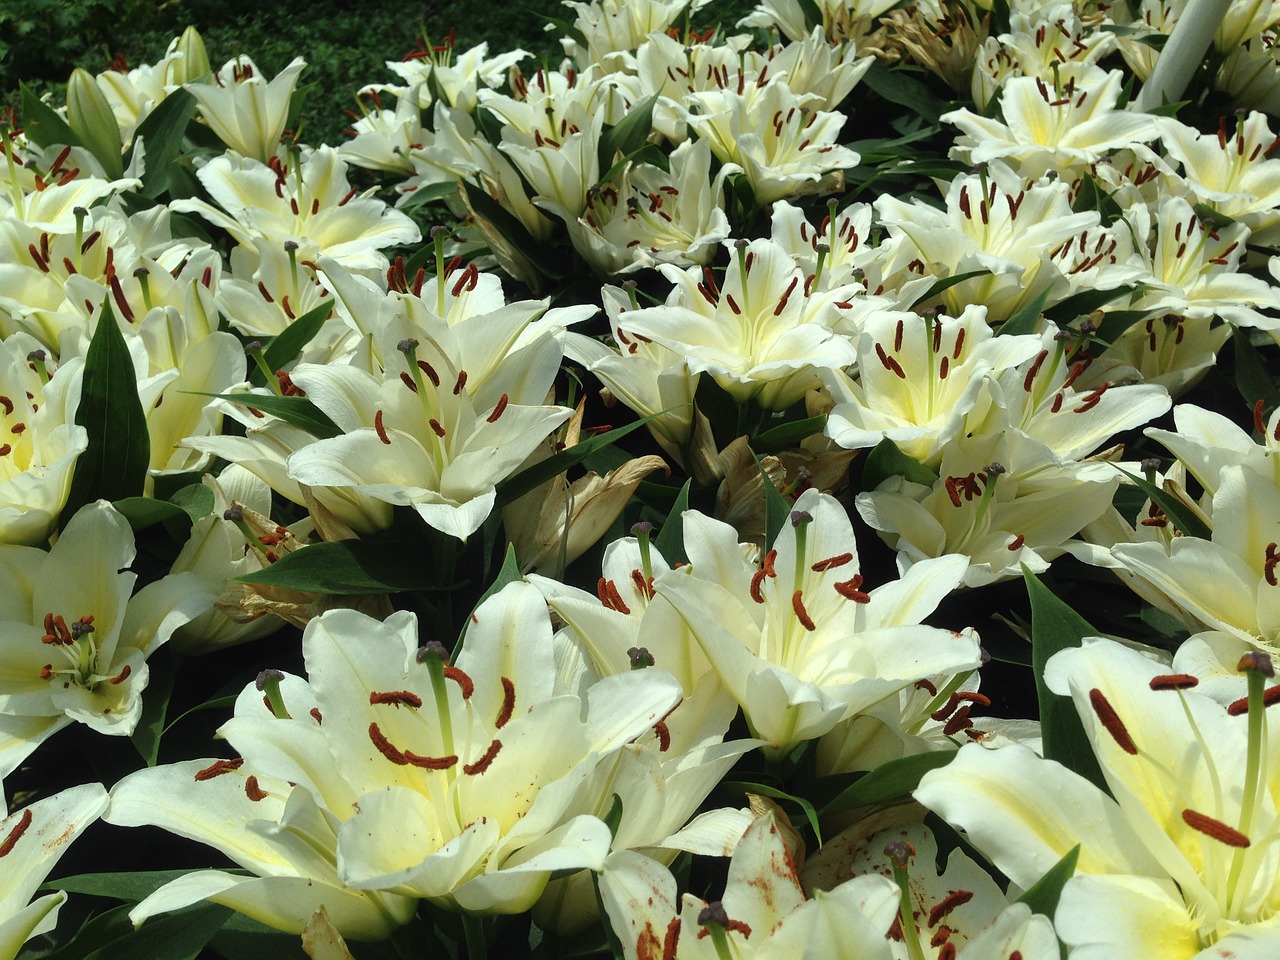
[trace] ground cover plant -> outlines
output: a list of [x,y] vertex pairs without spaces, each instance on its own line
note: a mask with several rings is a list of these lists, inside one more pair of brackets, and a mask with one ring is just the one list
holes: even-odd
[[[1278,2],[1097,4],[767,0],[756,7],[664,0],[565,3],[532,53],[425,18],[409,41],[378,26],[340,56],[346,13],[275,61],[258,60],[253,29],[223,52],[192,26],[151,54],[77,65],[57,90],[35,71],[12,97],[0,135],[0,957],[530,957],[1271,958],[1280,948],[1275,652],[1280,644],[1280,182]],[[0,24],[48,32],[77,10],[23,1]],[[5,68],[35,70],[37,50],[6,41]],[[328,109],[351,82],[350,115]]]

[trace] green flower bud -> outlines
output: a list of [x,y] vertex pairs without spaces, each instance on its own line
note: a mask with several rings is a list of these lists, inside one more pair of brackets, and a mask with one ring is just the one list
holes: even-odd
[[75,68],[67,84],[67,117],[69,126],[78,139],[102,164],[107,175],[112,178],[120,178],[123,174],[121,131],[109,103],[92,74],[82,68]]
[[183,84],[195,81],[212,73],[212,67],[201,35],[194,26],[187,26],[178,41],[177,51],[183,54],[183,59],[175,66],[174,83]]

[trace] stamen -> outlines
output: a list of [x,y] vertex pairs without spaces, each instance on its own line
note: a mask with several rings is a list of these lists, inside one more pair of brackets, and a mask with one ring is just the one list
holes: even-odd
[[383,421],[383,411],[380,409],[375,412],[374,421],[374,429],[380,441],[386,445],[391,445],[391,440],[385,429]]
[[495,738],[491,743],[483,756],[472,764],[463,765],[463,772],[468,775],[479,775],[484,773],[498,754],[502,746],[501,741]]
[[267,792],[263,791],[260,786],[256,776],[251,775],[246,778],[245,785],[245,791],[247,798],[253,802],[259,802],[268,796]]
[[974,892],[965,890],[957,890],[949,893],[947,897],[934,906],[930,911],[927,925],[932,928],[942,919],[952,911],[973,899]]
[[18,823],[14,826],[0,846],[0,858],[6,856],[13,850],[17,843],[29,828],[33,820],[32,811],[28,808],[23,811]]
[[1091,704],[1099,720],[1120,748],[1131,755],[1137,755],[1138,750],[1127,729],[1103,693],[1097,688],[1092,688],[1089,694]]
[[500,398],[494,409],[486,419],[486,422],[493,423],[499,419],[508,405],[508,395],[504,393]]
[[658,721],[653,728],[658,740],[659,748],[659,752],[664,753],[669,750],[671,740],[669,728],[664,721]]
[[515,687],[513,681],[503,675],[501,682],[503,689],[503,700],[497,717],[495,721],[495,729],[502,729],[511,718],[514,710],[516,699]]
[[439,757],[430,757],[417,755],[405,750],[403,756],[407,764],[423,769],[436,770],[446,770],[457,764],[459,758],[455,755],[450,755]]
[[853,557],[852,553],[847,552],[818,561],[811,565],[811,570],[815,572],[824,572],[828,570],[842,566],[852,561]]
[[474,691],[474,682],[465,672],[454,666],[449,665],[443,667],[443,676],[448,679],[452,680],[459,685],[462,697],[464,701],[469,700]]
[[1228,846],[1240,848],[1248,848],[1252,842],[1246,835],[1215,818],[1188,808],[1183,810],[1181,815],[1184,822],[1193,829]]
[[196,782],[200,782],[212,779],[223,774],[237,770],[243,765],[244,761],[242,757],[237,757],[232,759],[218,760],[209,766],[197,772],[193,778]]
[[835,590],[843,597],[856,603],[868,603],[872,600],[868,594],[860,589],[864,580],[863,575],[859,573],[847,581],[837,582],[833,585]]
[[382,732],[375,721],[369,724],[368,733],[371,741],[377,750],[387,759],[394,764],[404,766],[409,763],[404,753],[392,745]]
[[1154,691],[1190,689],[1198,685],[1199,681],[1196,677],[1184,673],[1160,675],[1152,678],[1149,682],[1150,689]]
[[802,595],[802,591],[798,589],[793,592],[792,599],[792,605],[794,613],[801,624],[807,631],[816,631],[816,625],[807,612],[803,604]]
[[374,691],[369,693],[369,704],[374,705],[394,705],[397,709],[402,705],[417,708],[422,707],[422,701],[419,696],[409,691],[398,691],[378,692]]

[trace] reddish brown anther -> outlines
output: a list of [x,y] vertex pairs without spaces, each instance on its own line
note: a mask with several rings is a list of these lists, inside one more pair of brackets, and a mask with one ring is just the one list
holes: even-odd
[[935,926],[952,911],[972,900],[974,892],[965,890],[956,890],[949,893],[947,897],[934,906],[930,911],[927,925],[931,928]]
[[515,685],[512,680],[504,676],[500,678],[503,691],[503,700],[497,717],[495,721],[495,729],[502,729],[509,721],[513,715],[516,699]]
[[6,856],[13,850],[17,843],[29,828],[33,820],[33,814],[29,808],[24,810],[18,822],[10,831],[3,842],[0,842],[0,858]]
[[864,581],[863,575],[859,573],[848,580],[833,584],[835,590],[846,599],[858,603],[869,603],[871,599],[870,594],[860,589]]
[[253,775],[246,777],[245,786],[245,793],[249,800],[255,802],[259,802],[268,796],[267,792],[261,789],[257,777]]
[[794,613],[801,624],[807,631],[816,631],[816,626],[804,607],[801,590],[794,590],[792,597],[792,605]]
[[1097,688],[1092,688],[1089,693],[1090,702],[1100,722],[1112,737],[1120,748],[1131,755],[1137,755],[1138,749],[1122,721],[1103,693]]
[[1198,685],[1199,681],[1196,677],[1185,673],[1158,675],[1149,681],[1149,688],[1154,691],[1190,689]]
[[449,665],[443,668],[443,675],[458,684],[464,701],[469,700],[474,691],[474,682],[465,672],[454,666]]
[[811,565],[811,569],[815,572],[824,572],[828,570],[842,566],[852,561],[853,557],[852,553],[847,552],[818,561]]
[[502,746],[501,740],[494,738],[485,752],[476,762],[462,766],[464,773],[471,776],[479,775],[484,773],[498,754]]
[[1251,844],[1250,839],[1243,833],[1215,818],[1188,808],[1183,810],[1181,815],[1184,822],[1192,829],[1228,846],[1239,848],[1248,848]]
[[497,421],[508,406],[509,399],[507,394],[503,393],[500,397],[494,409],[486,419],[486,422],[493,423]]
[[417,708],[422,707],[422,701],[419,696],[409,691],[388,691],[384,692],[372,691],[369,695],[369,704],[374,705],[391,705],[398,708],[402,705]]
[[237,770],[243,765],[244,761],[240,756],[232,759],[218,760],[209,766],[197,772],[194,776],[196,783],[212,779],[223,774]]

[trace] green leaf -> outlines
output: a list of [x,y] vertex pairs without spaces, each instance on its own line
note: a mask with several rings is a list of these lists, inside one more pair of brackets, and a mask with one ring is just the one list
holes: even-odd
[[190,869],[156,871],[110,872],[83,874],[47,881],[40,888],[46,890],[61,890],[70,893],[109,898],[129,902],[139,902],[167,883],[192,873]]
[[1198,218],[1203,222],[1213,224],[1215,228],[1231,225],[1237,222],[1234,218],[1205,203],[1201,202],[1193,205],[1193,210]]
[[762,481],[765,499],[766,537],[766,547],[771,549],[792,511],[792,505],[784,498],[763,467],[760,456],[754,454]]
[[[510,584],[522,579],[513,544],[508,543],[505,551],[503,563],[494,581],[483,593],[473,608],[473,612],[486,600]],[[454,650],[455,658],[458,651]],[[467,623],[471,622],[468,617]]]
[[[458,181],[449,180],[421,186],[409,194],[409,198],[398,208],[403,212],[409,214],[430,202],[447,198],[456,194],[459,189]],[[429,244],[425,249],[432,250]]]
[[945,291],[951,287],[970,279],[977,277],[990,275],[990,271],[984,269],[971,271],[940,279],[934,282],[927,291],[916,299],[912,305],[913,309]]
[[1031,604],[1032,620],[1032,668],[1038,700],[1045,758],[1057,761],[1106,790],[1105,780],[1071,698],[1055,695],[1044,683],[1045,665],[1051,656],[1061,650],[1079,646],[1083,636],[1097,636],[1097,631],[1073,609],[1052,593],[1024,565],[1023,572]]
[[1103,226],[1109,226],[1123,217],[1123,211],[1119,204],[1107,190],[1091,174],[1085,173],[1082,178],[1080,187],[1072,206],[1072,212],[1095,211],[1100,214]]
[[213,936],[234,913],[230,908],[206,902],[150,919],[146,924],[90,953],[85,960],[136,960],[141,956],[150,960],[195,960]]
[[614,793],[611,798],[610,806],[605,816],[601,819],[609,829],[611,837],[615,837],[623,815],[623,803],[621,798],[618,794]]
[[562,279],[568,276],[568,269],[549,257],[550,245],[543,241],[535,240],[517,217],[503,207],[482,188],[464,180],[462,184],[468,202],[475,215],[489,222],[502,236],[540,272],[551,279]]
[[41,100],[37,94],[25,84],[20,83],[21,97],[21,109],[24,132],[30,141],[42,147],[47,147],[59,144],[63,145],[84,146],[65,121],[58,113]]
[[339,435],[344,432],[307,397],[248,394],[205,394],[201,395],[232,401],[249,409],[266,412],[308,432],[319,439],[328,439]]
[[176,656],[166,647],[148,659],[149,679],[143,695],[143,707],[140,718],[130,739],[148,767],[156,766],[170,700],[173,692],[177,661]]
[[787,801],[797,804],[801,808],[820,848],[823,842],[818,813],[812,804],[806,799],[763,784],[743,781],[725,781],[719,785],[726,790],[755,794],[773,799]]
[[925,84],[914,78],[901,68],[891,69],[876,61],[863,77],[862,83],[885,100],[907,108],[927,120],[936,122],[946,110],[946,106]]
[[872,491],[890,477],[901,476],[912,482],[931,487],[939,479],[937,474],[901,452],[894,442],[886,437],[868,454],[863,467],[861,491]]
[[[1053,919],[1065,884],[1074,874],[1082,846],[1077,844],[1024,893],[1017,901],[1030,907],[1033,912]],[[1061,945],[1062,957],[1066,957],[1066,947]]]
[[620,154],[625,157],[639,151],[647,142],[653,130],[652,115],[657,98],[656,93],[634,104],[620,122],[602,131],[598,147],[600,170],[610,169],[616,155]]
[[192,483],[174,492],[169,498],[170,502],[182,508],[193,522],[203,518],[213,512],[215,504],[214,492],[202,483]]
[[836,813],[883,802],[908,795],[915,790],[925,773],[946,765],[954,755],[950,750],[930,752],[904,757],[887,762],[869,772],[833,798],[819,813],[823,817]]
[[167,95],[152,111],[137,128],[126,158],[126,167],[132,160],[134,149],[139,140],[143,141],[145,170],[142,179],[141,197],[153,199],[168,190],[170,170],[179,157],[187,127],[194,113],[196,105],[195,98],[185,90],[179,89]]
[[1176,528],[1186,535],[1206,540],[1212,540],[1212,529],[1184,504],[1161,487],[1152,483],[1145,478],[1118,468],[1136,485],[1163,511]]
[[1044,316],[1058,326],[1063,326],[1080,317],[1089,315],[1094,311],[1124,296],[1135,292],[1136,285],[1122,285],[1108,290],[1092,289],[1085,289],[1066,298],[1044,311]]
[[418,544],[407,542],[346,541],[316,543],[283,556],[276,562],[258,571],[232,578],[237,581],[326,595],[384,594],[415,590],[450,589],[438,586],[430,575],[429,558]]
[[1277,387],[1276,380],[1269,374],[1262,353],[1251,343],[1247,330],[1238,327],[1233,334],[1233,343],[1235,362],[1235,384],[1242,398],[1252,407],[1260,398],[1264,404],[1264,412],[1268,414],[1280,406],[1280,391]]
[[659,529],[653,544],[670,566],[678,562],[689,562],[684,548],[683,531],[683,514],[689,507],[689,497],[692,480],[688,479],[681,488],[676,500],[667,517]]
[[646,143],[631,153],[621,157],[600,177],[599,183],[603,184],[611,181],[620,174],[628,164],[637,165],[645,164],[659,168],[665,172],[669,172],[669,161],[667,156],[657,145],[650,143]]
[[1046,287],[1031,301],[1025,304],[1000,325],[999,334],[1004,335],[1017,335],[1034,334],[1039,320],[1051,291],[1051,287]]
[[1095,336],[1098,340],[1108,343],[1114,343],[1125,330],[1148,316],[1148,312],[1140,310],[1118,310],[1106,312]]
[[100,498],[116,501],[142,494],[150,457],[150,444],[146,420],[137,392],[137,380],[131,357],[111,308],[109,300],[105,300],[86,355],[81,396],[75,419],[88,433],[88,445],[77,460],[67,504],[62,513],[63,526],[81,506]]
[[179,505],[166,501],[143,497],[130,497],[113,502],[113,507],[123,515],[135,532],[169,520],[184,520],[190,525],[191,519],[187,512]]
[[787,422],[764,431],[752,438],[749,444],[752,450],[761,453],[770,453],[795,447],[803,440],[824,430],[827,420],[826,413],[816,416]]
[[[334,302],[331,298],[296,319],[283,331],[265,344],[264,357],[267,366],[272,372],[285,368],[298,357],[302,350],[314,339],[333,310]],[[265,385],[264,375],[255,367],[251,381],[258,385]]]
[[642,418],[630,424],[588,438],[546,459],[534,464],[498,485],[495,508],[501,508],[528,493],[570,468],[576,466],[588,457],[614,443],[666,411],[662,411]]

